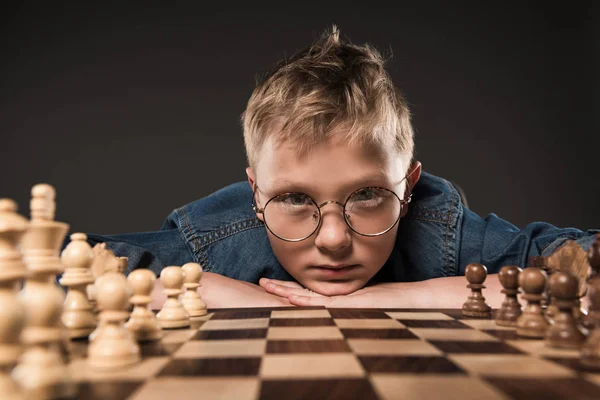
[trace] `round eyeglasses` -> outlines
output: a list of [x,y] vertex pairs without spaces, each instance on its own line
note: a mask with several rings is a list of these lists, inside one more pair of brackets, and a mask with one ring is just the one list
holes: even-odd
[[342,207],[344,219],[351,230],[362,236],[379,236],[391,230],[399,220],[403,207],[411,201],[412,193],[405,199],[401,199],[395,192],[386,188],[375,186],[361,188],[351,193],[343,204],[333,199],[319,204],[309,195],[299,192],[291,192],[280,194],[268,200],[263,208],[259,208],[255,203],[256,193],[260,189],[255,185],[252,203],[253,210],[257,213],[263,214],[264,223],[271,233],[278,238],[286,241],[295,242],[305,240],[318,230],[322,220],[321,209],[326,205],[331,203]]

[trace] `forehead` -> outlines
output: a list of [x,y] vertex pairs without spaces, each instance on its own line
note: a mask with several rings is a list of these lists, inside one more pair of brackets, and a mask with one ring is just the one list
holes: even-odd
[[256,177],[261,190],[275,192],[279,190],[300,189],[311,190],[315,192],[336,194],[342,191],[368,185],[392,186],[396,182],[401,180],[408,165],[407,157],[400,154],[394,149],[383,149],[377,146],[360,143],[349,143],[339,136],[333,136],[314,145],[307,151],[300,152],[297,146],[287,141],[277,142],[271,139],[267,140],[262,148],[258,162],[255,167]]

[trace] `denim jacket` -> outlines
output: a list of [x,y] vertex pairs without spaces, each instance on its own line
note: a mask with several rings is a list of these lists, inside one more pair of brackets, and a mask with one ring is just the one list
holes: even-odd
[[[449,181],[424,172],[413,190],[413,197],[406,215],[400,219],[396,243],[389,259],[369,284],[383,282],[417,281],[440,277],[463,275],[468,263],[483,263],[488,269],[488,273],[496,273],[504,265],[528,266],[529,257],[539,255],[548,256],[567,239],[573,239],[586,249],[591,245],[597,230],[584,231],[573,228],[558,228],[544,222],[534,222],[520,229],[494,214],[482,218],[464,206],[457,191]],[[162,268],[171,265],[182,265],[187,262],[199,262],[204,270],[239,280],[255,283],[262,277],[289,280],[294,280],[282,267],[272,251],[264,225],[256,216],[251,207],[252,192],[248,182],[238,182],[172,211],[159,231],[108,235],[88,234],[89,243],[105,242],[116,255],[130,257],[127,272],[137,268],[149,268],[159,275]]]

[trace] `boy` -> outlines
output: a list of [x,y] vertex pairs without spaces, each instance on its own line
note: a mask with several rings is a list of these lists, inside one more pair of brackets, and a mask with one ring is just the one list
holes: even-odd
[[[248,159],[247,182],[237,183],[173,211],[160,231],[107,236],[88,235],[91,242],[103,242],[118,255],[130,257],[129,271],[136,268],[150,268],[158,275],[163,267],[193,261],[202,264],[204,271],[200,293],[209,307],[312,305],[367,307],[460,307],[469,294],[463,274],[467,263],[482,263],[488,267],[485,296],[493,307],[499,307],[502,295],[496,274],[503,265],[527,266],[529,256],[549,255],[567,239],[576,239],[586,249],[595,232],[558,228],[537,221],[521,230],[492,214],[484,219],[465,208],[456,189],[448,181],[423,172],[420,163],[413,159],[413,132],[408,108],[384,68],[384,60],[374,48],[341,42],[336,26],[331,31],[272,70],[257,85],[242,116],[244,138]],[[153,307],[159,308],[164,297],[158,284]]]

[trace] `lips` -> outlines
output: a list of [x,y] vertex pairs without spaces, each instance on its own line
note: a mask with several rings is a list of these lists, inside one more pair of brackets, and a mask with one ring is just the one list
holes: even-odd
[[358,266],[356,265],[320,265],[313,268],[320,273],[329,276],[341,276],[351,272]]

